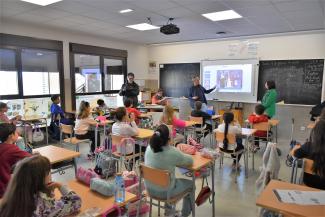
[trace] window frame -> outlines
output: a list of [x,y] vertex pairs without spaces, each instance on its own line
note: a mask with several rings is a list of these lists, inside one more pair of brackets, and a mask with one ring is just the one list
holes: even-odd
[[35,98],[44,98],[51,97],[53,94],[36,95],[32,95],[24,96],[23,92],[22,59],[22,49],[34,49],[48,51],[52,51],[57,53],[57,67],[59,72],[60,92],[61,104],[64,110],[65,102],[64,79],[63,53],[63,43],[60,41],[41,39],[22,36],[12,35],[8,34],[0,33],[0,48],[14,50],[16,55],[16,67],[18,75],[18,93],[20,94],[14,95],[0,95],[0,100],[26,99]]
[[[92,95],[113,94],[117,94],[120,90],[105,90],[106,86],[105,85],[104,60],[105,59],[113,59],[122,60],[122,67],[124,78],[124,84],[127,79],[127,50],[120,50],[116,49],[99,47],[88,45],[84,45],[80,44],[70,43],[70,50],[69,54],[70,66],[71,90],[72,109],[75,110],[76,108],[76,96]],[[74,54],[81,55],[90,55],[99,56],[99,67],[101,76],[102,92],[82,93],[76,93],[75,88],[75,63],[74,58],[75,58]]]

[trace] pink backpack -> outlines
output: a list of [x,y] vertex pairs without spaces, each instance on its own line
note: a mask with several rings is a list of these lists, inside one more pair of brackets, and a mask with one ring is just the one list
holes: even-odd
[[77,170],[76,179],[88,185],[90,185],[90,180],[93,178],[99,178],[99,176],[91,169],[86,169],[82,167],[79,167]]
[[137,174],[136,175],[135,171],[123,171],[122,174],[122,176],[124,180],[124,184],[126,188],[137,183],[139,180]]
[[177,148],[184,153],[192,155],[195,155],[196,151],[197,151],[195,147],[191,145],[185,144],[179,144],[178,143]]
[[199,152],[203,147],[204,149],[204,146],[196,141],[196,140],[191,137],[188,137],[188,144],[194,146]]

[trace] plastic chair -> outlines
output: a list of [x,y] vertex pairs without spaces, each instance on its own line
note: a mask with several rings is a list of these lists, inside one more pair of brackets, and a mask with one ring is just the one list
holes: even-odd
[[[224,154],[233,155],[235,155],[236,161],[236,177],[238,174],[238,158],[239,154],[245,153],[244,152],[245,149],[239,150],[240,151],[230,150],[229,151],[222,149],[220,149],[221,156],[220,157],[220,165],[219,167],[220,169],[222,164],[223,166],[223,162]],[[236,144],[236,135],[234,134],[229,133],[227,134],[228,144]],[[224,134],[223,132],[218,132],[217,130],[215,137],[216,135],[216,139],[217,143],[223,143],[224,137],[225,139]],[[237,179],[235,179],[235,183],[237,183]],[[244,156],[245,158],[245,155]]]
[[[158,216],[160,216],[160,208],[165,208],[162,206],[160,206],[160,202],[163,202],[169,204],[173,206],[173,214],[175,214],[175,211],[176,203],[182,199],[189,194],[192,194],[192,190],[191,188],[187,189],[183,192],[177,195],[172,197],[170,196],[171,192],[169,188],[171,181],[171,175],[169,171],[165,170],[156,169],[151,167],[145,166],[145,165],[141,163],[139,168],[140,172],[140,179],[139,183],[141,183],[142,179],[143,179],[151,183],[167,190],[167,197],[165,198],[160,198],[153,195],[152,196],[148,190],[146,194],[150,199],[150,211],[149,216],[151,217],[152,215],[152,207],[153,205],[158,207]],[[141,193],[143,189],[141,189],[141,185],[139,185],[140,198],[140,202],[144,195]],[[152,202],[154,200],[158,201],[158,204]],[[139,209],[138,207],[138,211],[137,215],[139,213]],[[141,204],[138,206],[141,207]]]
[[[91,144],[91,141],[88,139],[80,140],[75,137],[74,136],[73,126],[71,125],[67,125],[60,123],[60,144],[61,146],[66,145],[74,146],[75,147],[75,151],[79,152],[79,144],[84,143],[88,143],[90,147]],[[64,139],[63,138],[63,134],[65,134],[69,136],[68,138]]]
[[[270,140],[269,134],[271,126],[268,122],[261,122],[259,123],[251,124],[251,128],[254,129],[256,129],[258,131],[266,131],[266,137],[254,137],[253,143],[254,142],[256,141],[261,142],[265,142],[266,146],[268,142],[272,141],[272,137]],[[254,151],[250,151],[252,152],[252,167],[254,171],[254,155],[255,155]]]
[[[133,160],[133,164],[131,169],[133,169],[133,168],[135,164],[135,159],[136,157],[140,157],[140,153],[135,153],[135,141],[133,138],[120,136],[115,135],[111,135],[112,143],[112,147],[115,146],[116,146],[117,150],[120,150],[112,153],[113,157],[119,160],[120,164],[119,168],[121,169],[123,165],[123,163],[125,164],[126,162],[129,166],[131,160]],[[133,146],[133,151],[131,154],[127,154],[126,151],[126,145],[131,143]]]

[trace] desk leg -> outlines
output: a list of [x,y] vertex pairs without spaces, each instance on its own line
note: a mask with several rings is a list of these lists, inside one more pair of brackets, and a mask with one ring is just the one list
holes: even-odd
[[25,143],[26,145],[28,141],[27,140],[28,137],[26,128],[26,124],[27,123],[23,122],[24,132],[24,137]]
[[77,174],[77,158],[75,156],[74,160],[74,164],[75,174],[75,178]]
[[97,146],[97,142],[98,138],[97,133],[98,135],[98,126],[96,126],[95,129],[95,144],[92,144],[96,147]]
[[195,171],[193,171],[192,174],[192,178],[193,190],[192,195],[193,193],[192,198],[192,217],[195,217],[195,207],[196,209],[195,200],[195,192],[196,188],[195,179]]
[[245,168],[245,178],[248,178],[248,150],[249,152],[248,144],[249,136],[246,137],[246,138],[244,150],[244,160],[245,166],[244,164]]
[[49,145],[49,141],[48,137],[48,135],[49,137],[48,132],[47,119],[44,119],[45,123],[46,133],[47,145]]
[[212,178],[212,217],[215,217],[215,179],[214,181],[215,177],[215,161],[212,162],[211,170],[212,168],[212,172],[211,176],[212,174],[211,180]]
[[278,129],[277,125],[275,126],[276,134],[275,132],[276,136],[276,142],[277,144],[278,136]]

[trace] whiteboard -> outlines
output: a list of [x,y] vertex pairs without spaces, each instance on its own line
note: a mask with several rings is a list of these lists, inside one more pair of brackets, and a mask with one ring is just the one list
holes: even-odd
[[[243,77],[244,81],[249,82],[250,88],[250,92],[227,92],[218,90],[214,91],[209,94],[205,94],[208,100],[215,100],[231,102],[244,102],[253,103],[257,102],[258,79],[258,73],[259,61],[256,59],[227,59],[223,60],[201,60],[201,82],[204,82],[204,76],[205,72],[204,70],[212,66],[216,66],[217,67],[221,66],[236,65],[243,65],[250,64],[252,65],[251,74],[248,75],[248,77]],[[245,74],[242,75],[245,76]],[[242,84],[245,85],[245,83]]]

